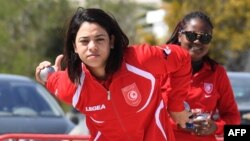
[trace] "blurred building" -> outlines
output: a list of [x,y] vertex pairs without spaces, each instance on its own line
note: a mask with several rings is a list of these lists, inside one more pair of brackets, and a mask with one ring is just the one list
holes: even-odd
[[166,11],[163,9],[158,9],[156,10],[148,11],[146,14],[146,22],[147,24],[151,24],[151,31],[156,37],[157,38],[163,38],[165,37],[168,30],[168,26],[166,24],[164,20],[165,14],[166,16]]

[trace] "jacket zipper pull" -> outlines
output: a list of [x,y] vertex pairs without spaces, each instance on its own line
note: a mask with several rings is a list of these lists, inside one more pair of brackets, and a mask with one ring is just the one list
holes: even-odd
[[110,100],[111,96],[111,95],[110,91],[107,91],[107,99]]

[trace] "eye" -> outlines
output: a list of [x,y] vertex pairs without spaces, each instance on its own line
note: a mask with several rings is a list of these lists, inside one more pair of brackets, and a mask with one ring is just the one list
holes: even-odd
[[97,38],[96,41],[98,42],[102,42],[106,39],[102,38]]
[[80,43],[84,44],[82,45],[87,45],[89,42],[89,40],[85,39],[81,40],[80,39]]
[[193,32],[185,32],[185,34],[188,40],[191,42],[195,41],[197,37],[197,34]]
[[211,41],[212,37],[212,36],[208,34],[204,34],[200,36],[200,40],[203,44],[207,44]]

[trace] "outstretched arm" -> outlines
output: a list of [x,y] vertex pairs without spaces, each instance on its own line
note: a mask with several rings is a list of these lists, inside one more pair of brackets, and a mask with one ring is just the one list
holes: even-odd
[[[45,61],[41,62],[36,68],[35,75],[36,80],[43,85],[45,85],[46,82],[41,79],[40,74],[42,70],[46,68],[51,66],[51,62],[47,61]],[[52,66],[55,71],[60,71],[61,69],[61,62],[63,58],[63,55],[58,55],[55,61],[55,62],[54,66]]]

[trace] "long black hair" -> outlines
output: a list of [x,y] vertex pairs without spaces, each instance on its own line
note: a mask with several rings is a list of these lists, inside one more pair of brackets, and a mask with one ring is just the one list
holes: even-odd
[[[199,19],[205,22],[211,29],[211,30],[213,29],[213,25],[209,17],[204,13],[200,11],[195,11],[193,12],[192,12],[184,16],[184,18],[178,23],[169,39],[166,43],[167,44],[175,44],[180,45],[179,40],[178,42],[178,38],[180,31],[181,31],[186,28],[186,25],[191,21],[189,20],[195,19]],[[210,58],[208,54],[206,54],[203,58],[204,61],[208,62],[212,69],[212,70],[216,70],[215,69],[216,64],[218,64],[217,62]]]
[[75,83],[80,83],[80,77],[82,72],[82,68],[81,66],[82,62],[78,55],[75,53],[73,44],[75,40],[78,31],[82,23],[85,22],[97,23],[98,24],[105,29],[108,34],[110,39],[111,39],[111,35],[115,37],[114,43],[114,47],[110,52],[110,53],[105,69],[106,75],[109,75],[113,73],[119,69],[121,65],[123,58],[124,49],[128,46],[129,42],[128,38],[121,29],[116,20],[112,17],[100,9],[92,8],[85,9],[81,7],[79,7],[76,12],[71,19],[68,28],[66,35],[65,43],[64,48],[64,59],[66,66],[68,70],[68,74],[71,81]]

